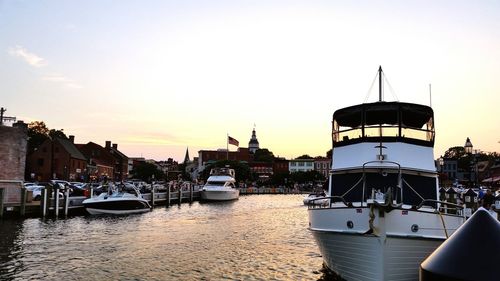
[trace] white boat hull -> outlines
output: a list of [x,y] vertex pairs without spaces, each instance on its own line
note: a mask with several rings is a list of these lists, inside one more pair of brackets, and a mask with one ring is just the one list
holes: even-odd
[[235,200],[239,198],[239,190],[235,189],[231,189],[233,190],[202,190],[200,193],[202,200],[209,201],[226,201]]
[[[463,217],[443,215],[442,221],[438,214],[429,212],[398,209],[387,212],[377,209],[371,210],[366,207],[361,208],[339,208],[309,209],[310,229],[318,245],[326,266],[346,280],[418,280],[419,267],[421,262],[429,255],[450,235],[463,223]],[[419,227],[415,232],[415,229],[414,224]],[[443,227],[443,222],[446,227],[446,232]],[[369,221],[373,219],[371,227]]]
[[114,210],[100,209],[90,208],[86,208],[87,212],[92,215],[120,215],[135,214],[149,212],[150,210],[151,209],[147,209],[127,210]]

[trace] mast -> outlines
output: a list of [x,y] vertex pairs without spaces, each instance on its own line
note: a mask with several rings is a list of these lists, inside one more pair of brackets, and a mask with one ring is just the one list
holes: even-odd
[[382,102],[383,100],[383,91],[382,87],[383,89],[382,76],[383,74],[381,66],[379,66],[378,74],[379,78],[379,102]]

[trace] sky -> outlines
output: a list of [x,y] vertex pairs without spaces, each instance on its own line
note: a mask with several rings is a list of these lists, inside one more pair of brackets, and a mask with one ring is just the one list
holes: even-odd
[[485,152],[500,152],[500,1],[275,1],[216,1],[187,0],[179,1],[129,1],[125,0],[47,1],[0,0],[0,106],[7,108],[6,115],[28,122],[44,121],[50,129],[63,129],[67,135],[74,135],[76,143],[94,142],[103,145],[108,140],[118,144],[118,148],[128,156],[164,160],[170,157],[182,162],[187,147],[192,158],[199,150],[225,148],[228,134],[247,148],[254,126],[261,147],[288,159],[303,155],[324,156],[331,147],[331,124],[333,111],[344,107],[377,100],[376,85],[369,91],[378,68],[382,66],[391,87],[386,86],[385,99],[432,105],[435,113],[436,138],[435,157],[439,157],[450,147],[463,145],[469,136],[475,148]]

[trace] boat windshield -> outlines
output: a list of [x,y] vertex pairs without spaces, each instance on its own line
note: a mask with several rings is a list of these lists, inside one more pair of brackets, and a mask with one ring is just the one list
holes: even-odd
[[340,146],[364,141],[405,142],[413,143],[428,146],[433,146],[435,133],[434,129],[433,112],[431,108],[427,106],[415,104],[394,102],[376,102],[378,103],[363,104],[341,109],[336,111],[333,116],[333,124],[332,137],[334,146]]
[[208,181],[207,183],[208,185],[217,186],[224,186],[225,182],[221,181]]

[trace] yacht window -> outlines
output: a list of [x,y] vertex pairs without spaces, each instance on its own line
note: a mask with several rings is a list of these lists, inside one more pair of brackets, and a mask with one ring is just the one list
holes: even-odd
[[219,186],[224,186],[225,182],[213,181],[208,181],[209,186],[210,185]]

